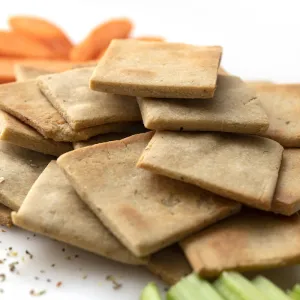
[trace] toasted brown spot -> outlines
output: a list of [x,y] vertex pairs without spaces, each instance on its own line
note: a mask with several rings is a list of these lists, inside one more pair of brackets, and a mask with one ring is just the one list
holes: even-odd
[[143,217],[136,209],[129,205],[123,205],[120,209],[119,211],[121,216],[126,219],[128,223],[135,227],[142,229],[146,229],[149,227],[148,224]]
[[[236,255],[240,255],[240,251],[244,250],[244,249],[247,245],[247,237],[245,237],[243,232],[238,229],[234,230],[232,227],[228,227],[223,230],[221,235],[223,238],[217,240],[213,240],[210,242],[211,244],[212,249],[215,249],[217,253],[223,253],[225,257],[230,255],[231,257]],[[237,251],[233,251],[232,244],[236,244],[235,250]],[[222,242],[225,241],[227,242]]]

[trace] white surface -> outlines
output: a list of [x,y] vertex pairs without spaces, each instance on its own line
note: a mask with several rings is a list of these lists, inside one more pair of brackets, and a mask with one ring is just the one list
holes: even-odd
[[[245,79],[265,79],[281,82],[300,82],[300,43],[299,34],[300,24],[299,11],[300,5],[299,1],[239,1],[196,0],[172,1],[153,0],[149,1],[109,0],[105,1],[95,0],[54,0],[48,1],[34,0],[2,0],[0,12],[0,28],[5,28],[7,17],[14,14],[30,14],[47,18],[62,26],[74,41],[81,41],[93,26],[111,17],[127,16],[133,19],[136,26],[134,35],[160,35],[171,41],[177,41],[205,45],[221,44],[224,48],[224,52],[222,64],[228,71]],[[4,288],[4,293],[0,295],[0,299],[32,299],[28,292],[32,289],[38,291],[46,289],[47,293],[40,299],[66,299],[137,300],[141,289],[150,280],[158,280],[147,271],[140,268],[121,265],[38,236],[34,237],[29,233],[14,228],[0,234],[0,259],[5,257],[7,252],[5,248],[11,247],[18,252],[18,257],[6,257],[10,261],[19,261],[17,268],[20,274],[8,272],[8,263],[0,264],[0,272],[7,275],[6,281],[0,283],[0,288]],[[295,267],[266,273],[287,288],[300,279]],[[111,283],[105,280],[106,275],[113,275],[124,285],[120,290],[114,291]],[[34,256],[31,261],[24,252],[27,248]],[[62,280],[62,286],[57,288],[56,283]],[[65,258],[72,255],[72,261]],[[50,267],[52,263],[56,264],[55,268]],[[74,258],[74,254],[79,254],[78,258]],[[88,275],[87,279],[83,279],[83,275]],[[47,273],[39,273],[43,269]],[[41,279],[35,280],[35,275]],[[61,251],[64,246],[66,252]],[[52,283],[47,282],[48,277]]]
[[[75,300],[83,299],[112,300],[118,299],[127,300],[137,300],[141,290],[150,280],[158,283],[162,289],[166,286],[158,279],[152,275],[144,267],[129,266],[117,263],[53,240],[16,228],[16,227],[8,229],[4,227],[0,227],[0,260],[6,259],[5,263],[0,265],[0,274],[6,274],[6,280],[0,283],[0,289],[5,290],[0,295],[0,299],[20,299],[24,300],[36,298],[29,294],[33,288],[37,293],[45,289],[47,293],[37,298],[45,299],[58,300],[70,299]],[[123,284],[120,289],[114,291],[112,282],[105,279],[109,275],[113,275],[118,283]],[[15,272],[9,271],[9,264],[18,261]],[[27,250],[33,255],[32,259],[24,252]],[[62,282],[61,287],[56,287],[57,282]],[[1,232],[3,228],[7,232]],[[52,282],[47,282],[48,278]],[[18,256],[10,256],[13,254]],[[78,255],[77,259],[74,255]],[[51,264],[55,264],[54,268]],[[37,275],[38,279],[34,279]],[[8,249],[12,247],[11,251]]]

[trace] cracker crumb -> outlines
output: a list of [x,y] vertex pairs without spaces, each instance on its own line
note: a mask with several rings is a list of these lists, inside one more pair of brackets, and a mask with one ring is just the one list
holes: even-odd
[[31,291],[30,289],[30,293],[29,291],[30,295],[35,296],[41,296],[45,294],[46,292],[46,290],[42,290],[38,292],[36,292],[32,289]]
[[118,282],[117,281],[115,277],[111,275],[107,275],[109,276],[106,276],[106,280],[109,281],[111,281],[113,285],[113,289],[114,289],[116,290],[121,288],[122,286],[122,284]]
[[13,251],[9,253],[9,256],[15,257],[18,256],[18,252],[14,251]]
[[27,249],[25,252],[28,256],[29,254],[29,258],[32,259],[33,257],[33,256]]
[[5,178],[4,177],[0,177],[0,183],[4,182],[5,180]]
[[15,262],[13,262],[9,264],[9,269],[12,273],[13,272],[17,269],[16,268],[15,266],[20,263],[17,261]]

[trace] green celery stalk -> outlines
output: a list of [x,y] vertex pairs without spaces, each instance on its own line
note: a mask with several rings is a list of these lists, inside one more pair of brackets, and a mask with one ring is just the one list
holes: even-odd
[[140,297],[140,300],[162,300],[161,296],[160,295],[159,291],[155,283],[148,283],[145,288],[144,288]]
[[286,294],[285,294],[283,290],[282,290],[269,280],[262,276],[257,276],[252,282],[254,286],[264,294],[271,300],[291,300],[291,298]]
[[238,273],[234,272],[223,272],[219,279],[215,283],[215,287],[218,291],[225,299],[230,300],[274,300],[270,299],[262,293],[247,279],[243,276]]
[[194,300],[198,299],[205,300],[224,300],[216,291],[210,283],[202,279],[196,274],[191,274],[181,280],[175,285],[171,287],[167,294],[167,300]]
[[244,299],[234,293],[224,284],[220,278],[214,282],[214,286],[215,288],[219,293],[221,295],[227,300],[240,300]]
[[292,291],[289,292],[289,295],[291,299],[296,300],[300,300],[300,284],[296,284],[293,288]]

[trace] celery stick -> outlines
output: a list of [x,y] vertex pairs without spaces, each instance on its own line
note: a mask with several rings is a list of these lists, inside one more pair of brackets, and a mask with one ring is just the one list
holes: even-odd
[[225,297],[225,299],[232,300],[254,300],[258,299],[263,300],[271,300],[258,290],[251,282],[241,275],[235,272],[223,272],[222,274],[216,282],[215,287],[221,295]]
[[176,285],[171,287],[167,294],[167,300],[193,300],[197,299],[206,300],[224,300],[215,290],[210,283],[202,279],[196,274],[192,274],[179,281]]
[[223,300],[223,298],[221,297],[210,283],[200,278],[199,275],[195,274],[192,274],[188,276],[187,275],[186,280],[195,286],[195,288],[198,288],[201,293],[201,297],[203,297],[203,300],[207,300],[205,299],[212,300]]
[[215,288],[219,293],[221,295],[227,300],[242,300],[244,299],[234,293],[223,283],[221,279],[219,279],[214,282],[214,286]]
[[144,288],[140,297],[140,300],[162,300],[162,299],[159,292],[157,287],[155,283],[148,283],[145,288]]
[[269,280],[262,276],[257,276],[252,282],[255,287],[268,297],[270,298],[268,299],[279,300],[290,300],[292,299],[288,296],[278,287]]
[[300,300],[300,284],[296,284],[293,288],[292,291],[290,291],[289,295],[291,299],[296,300]]

